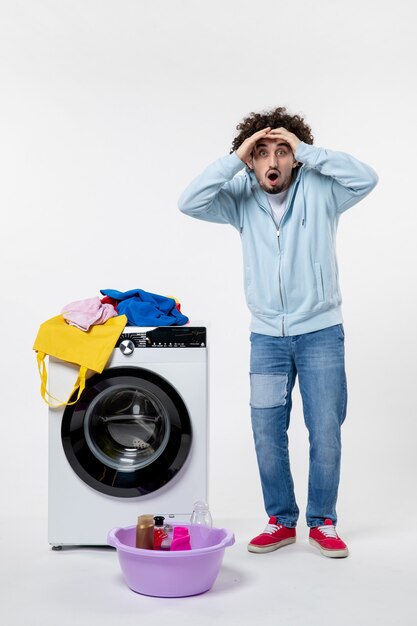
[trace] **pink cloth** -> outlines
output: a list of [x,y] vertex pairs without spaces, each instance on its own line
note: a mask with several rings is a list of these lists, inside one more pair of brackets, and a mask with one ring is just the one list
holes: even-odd
[[84,331],[88,331],[92,325],[101,324],[105,323],[110,318],[119,315],[111,304],[102,304],[99,297],[90,298],[81,300],[70,303],[63,308],[62,313],[65,320],[70,324]]

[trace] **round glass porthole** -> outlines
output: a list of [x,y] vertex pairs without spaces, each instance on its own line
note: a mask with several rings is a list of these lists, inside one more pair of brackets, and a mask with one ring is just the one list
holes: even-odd
[[191,445],[191,422],[185,405],[178,393],[166,380],[152,372],[138,368],[113,368],[91,378],[78,402],[73,406],[66,407],[62,422],[62,440],[65,453],[72,468],[87,484],[101,492],[120,497],[133,497],[150,493],[160,488],[172,479],[182,467],[188,455]]

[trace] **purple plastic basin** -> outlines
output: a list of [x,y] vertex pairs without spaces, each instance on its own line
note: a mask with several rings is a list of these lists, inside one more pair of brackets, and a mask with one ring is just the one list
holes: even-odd
[[149,550],[136,548],[136,526],[112,529],[108,535],[108,544],[116,548],[123,576],[128,587],[134,591],[145,595],[161,597],[180,597],[200,594],[209,590],[215,582],[220,569],[226,547],[233,545],[235,541],[233,533],[226,529],[212,528],[182,523],[172,525],[187,526],[190,532],[191,550],[173,551]]

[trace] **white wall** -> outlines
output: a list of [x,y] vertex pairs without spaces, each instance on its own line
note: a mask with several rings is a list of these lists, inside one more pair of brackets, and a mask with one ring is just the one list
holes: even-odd
[[[41,402],[32,344],[39,324],[72,300],[98,295],[100,288],[139,288],[178,296],[187,316],[210,321],[211,365],[210,500],[214,515],[264,516],[250,429],[248,401],[248,316],[242,292],[240,241],[232,228],[198,222],[178,213],[175,202],[186,184],[209,162],[228,152],[238,122],[250,111],[281,105],[306,116],[314,131],[316,144],[353,153],[379,171],[380,184],[369,197],[342,217],[339,233],[339,253],[347,340],[350,410],[344,429],[344,458],[339,514],[357,520],[366,515],[408,518],[414,492],[416,419],[415,401],[416,297],[416,231],[413,148],[416,142],[416,114],[414,5],[413,1],[362,0],[283,3],[276,0],[217,0],[207,3],[190,0],[0,0],[1,109],[0,114],[0,170],[2,303],[1,422],[2,506],[10,512],[44,514],[46,507],[46,406]],[[291,429],[292,460],[300,508],[304,510],[307,479],[307,438],[297,397]]]

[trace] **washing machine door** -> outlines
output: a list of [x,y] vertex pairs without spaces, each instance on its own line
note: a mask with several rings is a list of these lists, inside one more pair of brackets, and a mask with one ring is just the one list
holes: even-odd
[[66,407],[63,417],[61,433],[63,446],[68,462],[81,479],[98,491],[117,497],[137,497],[154,492],[170,481],[183,467],[191,447],[192,435],[190,417],[183,401],[177,391],[163,378],[145,369],[120,367],[108,369],[88,380],[86,387],[76,405]]

